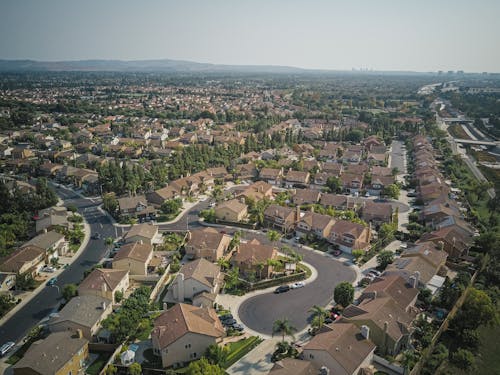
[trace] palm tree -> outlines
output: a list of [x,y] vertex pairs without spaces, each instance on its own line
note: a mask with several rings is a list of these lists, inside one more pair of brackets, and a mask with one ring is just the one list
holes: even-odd
[[311,326],[317,330],[321,329],[323,326],[325,322],[325,320],[328,316],[328,311],[320,306],[316,305],[315,305],[308,311],[312,313],[312,321]]
[[294,337],[293,333],[296,332],[297,329],[291,325],[290,321],[286,318],[282,318],[284,319],[274,321],[273,326],[273,334],[278,333],[282,335],[282,342],[284,342],[286,336]]
[[274,230],[269,230],[267,234],[267,239],[268,237],[269,241],[273,242],[273,246],[276,246],[276,243],[280,240],[281,236],[282,235],[278,232]]

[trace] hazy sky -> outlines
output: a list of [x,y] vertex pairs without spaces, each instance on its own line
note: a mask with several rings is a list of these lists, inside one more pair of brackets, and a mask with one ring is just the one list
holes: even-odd
[[163,0],[0,0],[0,59],[68,60],[91,59],[159,59],[166,58],[225,64],[259,64],[286,65],[309,68],[334,69],[369,68],[377,70],[412,70],[421,71],[452,70],[500,72],[500,0],[246,0]]

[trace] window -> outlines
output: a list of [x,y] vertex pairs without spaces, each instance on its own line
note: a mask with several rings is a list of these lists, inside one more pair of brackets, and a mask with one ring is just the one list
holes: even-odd
[[309,357],[310,359],[314,359],[314,355],[313,354],[309,354]]
[[186,344],[185,347],[185,349],[187,349],[191,348],[191,344]]

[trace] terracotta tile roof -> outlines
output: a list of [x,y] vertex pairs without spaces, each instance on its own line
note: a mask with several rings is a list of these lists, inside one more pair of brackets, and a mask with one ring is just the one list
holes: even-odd
[[202,308],[180,303],[162,313],[154,322],[154,328],[151,335],[157,338],[161,349],[165,348],[172,344],[188,332],[195,333],[216,338],[220,338],[225,335],[225,331],[215,311],[210,308]]
[[361,334],[359,328],[352,323],[339,323],[331,324],[326,332],[319,333],[304,347],[304,351],[313,350],[325,351],[344,369],[346,374],[354,374],[355,371],[375,349],[377,347],[369,340],[364,338]]

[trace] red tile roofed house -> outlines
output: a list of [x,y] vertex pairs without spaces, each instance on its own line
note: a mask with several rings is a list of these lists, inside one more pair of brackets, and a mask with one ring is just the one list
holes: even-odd
[[439,246],[442,242],[444,251],[446,251],[451,258],[459,258],[468,255],[468,252],[473,243],[473,237],[456,225],[452,225],[429,233],[424,234],[417,243],[428,241],[432,241]]
[[278,256],[277,250],[273,246],[261,244],[257,239],[254,239],[245,243],[240,243],[237,250],[233,254],[230,261],[232,266],[239,268],[240,273],[248,276],[252,274],[261,279],[268,278],[272,275],[273,267],[266,262],[271,259],[276,260]]
[[292,199],[294,204],[298,205],[309,204],[317,204],[321,196],[321,192],[319,190],[313,189],[296,189]]
[[116,303],[116,293],[118,292],[124,294],[129,286],[129,271],[127,270],[108,269],[96,268],[78,285],[78,295],[82,296],[85,295],[97,295],[108,299],[115,303]]
[[351,254],[353,250],[359,249],[363,250],[367,250],[369,247],[371,236],[371,231],[369,227],[366,227],[360,224],[344,220],[339,220],[332,226],[328,240],[330,242],[339,246],[339,249],[344,252]]
[[347,173],[343,173],[340,177],[343,189],[351,193],[359,193],[360,191],[363,187],[363,175],[359,175]]
[[208,346],[219,344],[225,335],[225,331],[215,311],[210,308],[202,308],[180,303],[162,313],[154,322],[154,328],[151,334],[154,354],[161,356],[163,367],[180,367],[189,362],[201,358]]
[[280,206],[275,204],[269,205],[264,212],[264,219],[266,224],[280,230],[284,233],[289,233],[293,231],[296,225],[300,219],[300,207],[293,208]]
[[153,248],[150,244],[146,244],[137,242],[132,243],[129,243],[122,246],[113,259],[112,264],[113,269],[128,270],[130,271],[130,275],[148,275],[148,265],[153,256]]
[[204,258],[212,262],[216,262],[220,258],[228,251],[231,239],[228,235],[220,233],[213,228],[205,228],[201,229],[197,229],[193,230],[188,233],[188,241],[185,246],[186,254],[189,259],[193,259]]
[[236,198],[247,198],[252,199],[256,202],[265,199],[273,199],[272,185],[269,184],[263,181],[258,181],[249,186],[238,188],[236,189],[235,194]]
[[319,238],[328,238],[330,234],[332,226],[335,224],[335,219],[328,215],[324,215],[312,212],[306,212],[301,218],[296,228],[296,234],[301,237],[311,234]]
[[379,351],[383,354],[396,355],[400,352],[408,347],[411,330],[411,325],[417,314],[413,308],[406,310],[391,297],[386,296],[384,297],[366,298],[358,305],[350,305],[343,310],[342,321],[352,323],[359,327],[366,326],[369,328],[369,338],[377,346]]
[[215,215],[217,219],[230,222],[239,222],[243,220],[247,217],[248,213],[247,205],[244,203],[244,199],[242,197],[243,203],[238,200],[239,199],[234,199],[222,202],[215,207]]
[[393,211],[391,203],[383,202],[379,203],[368,200],[363,202],[361,209],[361,218],[366,222],[372,223],[373,225],[378,226],[384,223],[391,223],[392,221]]
[[402,277],[408,282],[410,282],[410,278],[414,277],[415,281],[421,286],[426,286],[435,275],[443,276],[446,275],[447,270],[445,265],[448,255],[445,251],[439,249],[438,245],[432,242],[422,242],[405,250],[400,257],[386,268],[384,275],[396,274]]
[[362,368],[370,366],[372,361],[374,352],[376,348],[375,344],[370,340],[369,331],[366,326],[362,331],[355,325],[350,323],[338,323],[325,326],[324,330],[316,335],[303,348],[303,359],[309,361],[319,368],[326,367],[331,374],[340,375],[358,375]]
[[196,297],[204,293],[208,293],[216,296],[223,282],[224,276],[218,265],[210,262],[202,258],[199,258],[182,266],[172,283],[168,286],[168,290],[163,300],[164,303],[170,303],[190,301],[195,305]]
[[270,184],[273,185],[279,185],[283,176],[283,169],[263,168],[260,171],[259,175],[259,179],[265,181]]
[[371,135],[363,140],[362,142],[366,150],[370,150],[375,146],[385,146],[384,141],[377,136],[373,135]]

